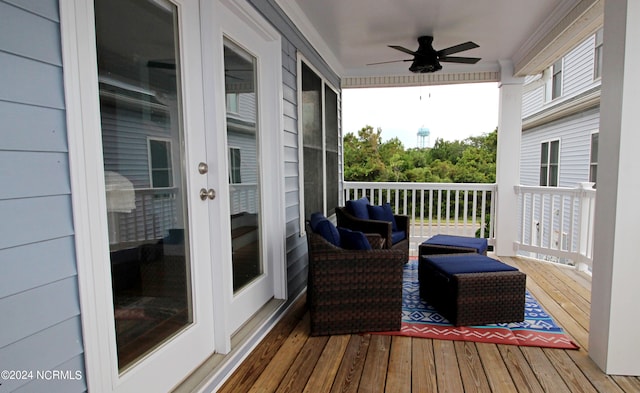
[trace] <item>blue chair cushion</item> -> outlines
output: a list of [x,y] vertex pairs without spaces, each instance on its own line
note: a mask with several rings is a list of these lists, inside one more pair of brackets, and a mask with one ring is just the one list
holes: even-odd
[[313,231],[321,236],[336,247],[341,247],[340,235],[337,229],[334,224],[329,221],[322,213],[313,213],[310,218],[309,222],[311,227]]
[[391,235],[392,240],[392,244],[395,244],[405,239],[406,237],[406,232],[404,231],[392,231],[392,237]]
[[398,230],[394,216],[391,207],[389,203],[386,203],[380,206],[370,205],[367,206],[369,217],[370,219],[391,222],[392,224],[392,231],[396,231]]
[[442,246],[449,246],[471,248],[475,249],[479,254],[483,254],[487,252],[488,244],[487,239],[461,236],[447,235],[443,235],[439,234],[432,237],[423,243],[430,244]]
[[338,227],[337,229],[340,235],[340,241],[342,245],[342,248],[352,250],[371,250],[372,248],[364,233],[357,231],[353,231],[346,228]]
[[348,212],[354,216],[361,219],[370,219],[368,210],[367,206],[369,206],[369,201],[367,197],[363,197],[356,200],[351,200],[347,201],[345,206]]
[[496,272],[503,271],[517,271],[518,269],[486,256],[478,254],[463,254],[451,256],[423,256],[428,262],[439,270],[448,275],[471,273]]

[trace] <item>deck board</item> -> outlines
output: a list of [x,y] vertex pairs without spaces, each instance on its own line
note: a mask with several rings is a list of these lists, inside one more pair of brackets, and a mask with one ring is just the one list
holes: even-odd
[[482,392],[486,392],[490,390],[488,380],[477,349],[475,342],[455,341],[454,345],[456,352],[458,364],[463,384],[465,393]]
[[588,336],[591,277],[575,270],[521,258],[503,258],[504,262],[515,266],[527,274],[527,288],[540,303],[580,346],[580,350],[566,350],[427,339],[369,334],[360,334],[325,337],[309,337],[309,317],[303,296],[220,388],[219,392],[327,392],[336,393],[381,392],[578,392],[625,393],[640,392],[640,381],[637,377],[611,376],[604,374],[588,356]]
[[502,345],[498,345],[498,348],[502,356],[502,358],[508,368],[516,386],[521,391],[526,389],[527,392],[537,393],[544,392],[544,390],[531,366],[520,348],[516,346]]
[[387,375],[387,380],[385,388],[385,392],[394,393],[411,393],[411,377],[412,371],[411,367],[412,337],[394,336],[392,339],[391,350]]

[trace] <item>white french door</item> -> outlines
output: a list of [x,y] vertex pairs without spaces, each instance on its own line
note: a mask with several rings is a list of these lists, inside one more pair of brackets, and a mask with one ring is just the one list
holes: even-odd
[[279,36],[245,1],[152,0],[62,0],[61,13],[70,152],[83,329],[89,390],[109,392],[169,391],[214,352],[229,352],[232,334],[271,298],[285,298],[284,217],[281,155],[281,53]]
[[214,265],[214,277],[222,277],[219,286],[224,288],[219,310],[223,310],[224,320],[216,318],[218,330],[232,334],[272,298],[285,298],[284,279],[284,238],[281,234],[284,227],[281,156],[280,122],[281,114],[281,37],[244,2],[225,2],[217,7],[203,3],[203,20],[216,20],[215,28],[203,24],[203,34],[205,58],[204,73],[213,77],[213,83],[205,87],[206,107],[215,106],[225,115],[207,128],[217,130],[208,141],[208,151],[217,155],[217,173],[210,176],[220,191],[219,214],[212,214],[213,247],[221,254],[220,264]]
[[79,265],[80,292],[89,390],[117,392],[169,391],[215,351],[210,232],[211,188],[208,182],[207,164],[211,159],[206,148],[199,2],[195,0],[96,0],[92,2],[79,0],[61,2],[61,16],[64,22],[65,76],[69,114],[70,152],[74,182],[74,207]]

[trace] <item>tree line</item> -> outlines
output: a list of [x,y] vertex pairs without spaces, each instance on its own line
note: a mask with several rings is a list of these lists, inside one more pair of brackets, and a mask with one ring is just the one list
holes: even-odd
[[446,141],[438,137],[432,148],[412,148],[406,149],[398,138],[393,138],[385,142],[381,140],[382,128],[375,129],[368,125],[358,131],[357,135],[348,132],[344,137],[344,180],[349,181],[394,182],[434,182],[457,183],[494,183],[496,170],[497,130],[478,136],[469,137],[461,141]]

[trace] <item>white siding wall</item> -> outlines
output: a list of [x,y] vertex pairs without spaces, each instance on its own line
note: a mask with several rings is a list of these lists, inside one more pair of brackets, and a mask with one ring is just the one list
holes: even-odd
[[591,36],[586,40],[571,51],[564,57],[563,74],[563,91],[562,96],[573,96],[593,86],[594,80],[594,62],[595,36]]
[[541,143],[552,140],[560,139],[559,187],[576,187],[578,183],[588,181],[591,137],[591,133],[599,129],[599,109],[594,109],[534,129],[523,132],[521,146],[521,185],[539,186],[540,155]]
[[[0,331],[0,362],[3,370],[32,370],[35,376],[36,370],[69,370],[84,373],[83,352],[70,190],[58,7],[57,0],[0,0],[0,160],[0,317],[2,321]],[[48,381],[32,379],[0,379],[0,392],[81,392],[86,390],[85,380]]]
[[600,81],[594,79],[594,63],[595,35],[588,38],[564,56],[562,76],[562,95],[558,98],[552,101],[547,101],[545,83],[549,82],[543,78],[549,78],[551,74],[531,76],[526,76],[523,98],[523,106],[522,117],[525,118],[547,108],[551,107],[557,103],[599,85]]
[[542,108],[545,102],[544,100],[545,96],[545,86],[539,83],[536,87],[528,91],[523,94],[522,109],[522,117],[525,118],[530,115]]

